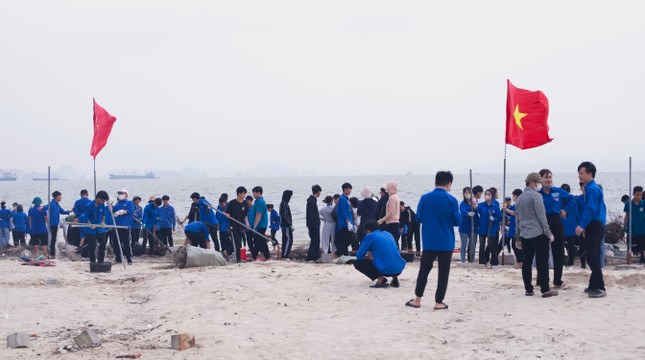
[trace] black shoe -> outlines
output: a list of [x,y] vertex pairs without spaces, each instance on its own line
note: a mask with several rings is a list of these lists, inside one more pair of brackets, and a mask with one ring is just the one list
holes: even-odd
[[128,265],[132,265],[132,263],[133,263],[131,259],[128,259],[127,261]]
[[400,286],[398,279],[393,279],[390,284],[392,287],[397,288]]
[[384,288],[389,286],[388,282],[387,284],[387,279],[384,279],[384,281],[379,283],[378,281],[374,284],[369,287],[373,288]]
[[525,296],[534,296],[534,292],[532,291],[526,291],[525,294]]
[[600,290],[591,290],[588,292],[588,296],[591,298],[601,298],[606,296],[608,294],[604,291]]
[[588,287],[584,289],[584,293],[589,293],[590,289]]

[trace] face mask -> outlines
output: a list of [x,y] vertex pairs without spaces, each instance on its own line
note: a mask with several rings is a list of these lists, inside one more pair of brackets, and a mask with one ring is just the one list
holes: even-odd
[[536,191],[538,191],[538,192],[542,190],[543,186],[542,184],[537,184]]
[[119,201],[121,201],[125,199],[125,195],[123,194],[118,194],[117,198],[118,198]]
[[492,196],[490,195],[485,195],[486,202],[487,201],[488,201],[492,200]]
[[471,194],[466,194],[465,197],[466,200],[471,200],[472,196]]

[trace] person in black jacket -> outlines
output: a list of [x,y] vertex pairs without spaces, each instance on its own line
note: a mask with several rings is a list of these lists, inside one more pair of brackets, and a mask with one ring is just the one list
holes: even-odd
[[289,204],[289,202],[293,194],[293,190],[285,190],[282,196],[282,200],[280,204],[279,213],[281,219],[280,223],[282,234],[282,258],[286,260],[289,256],[293,242],[293,232],[294,230],[292,216]]
[[306,261],[317,261],[320,257],[320,229],[321,221],[316,199],[320,196],[322,189],[319,185],[312,185],[312,195],[307,199],[306,212],[306,226],[307,226],[310,239],[310,244],[306,259]]
[[[389,196],[385,189],[386,188],[381,188],[380,191],[380,198],[377,203],[375,218],[375,221],[377,221],[385,216],[386,213],[387,203],[389,199]],[[385,230],[387,226],[388,225],[384,223],[380,225],[380,230]]]
[[364,224],[368,221],[372,219],[376,218],[377,201],[372,198],[372,190],[368,187],[364,187],[361,193],[363,200],[360,200],[358,206],[357,210],[357,214],[361,219],[358,230],[357,235],[357,240],[359,244],[361,243],[363,238],[366,236],[366,232]]

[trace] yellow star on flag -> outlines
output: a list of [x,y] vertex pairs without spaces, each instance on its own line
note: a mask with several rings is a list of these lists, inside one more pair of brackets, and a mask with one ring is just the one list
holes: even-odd
[[526,115],[527,117],[527,113],[521,113],[519,110],[519,104],[516,104],[515,110],[513,115],[515,119],[515,121],[518,127],[522,130],[523,130],[523,127],[521,121]]

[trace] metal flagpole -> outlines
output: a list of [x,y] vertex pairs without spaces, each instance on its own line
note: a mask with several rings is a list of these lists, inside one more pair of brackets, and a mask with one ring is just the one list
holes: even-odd
[[[626,253],[627,259],[627,264],[632,264],[633,257],[632,250],[633,233],[632,218],[633,196],[630,195],[628,210],[628,222],[629,226],[628,231],[629,231],[628,236],[628,247]],[[633,158],[629,157],[629,187],[628,194],[633,194],[632,191],[632,159]]]
[[[52,241],[51,226],[51,200],[47,205],[47,223],[48,245],[47,250],[50,254],[51,252]],[[48,166],[48,185],[47,196],[44,198],[48,200],[51,193],[50,189],[51,181],[51,177],[50,166]],[[44,255],[48,258],[49,257],[49,253]]]
[[96,197],[97,192],[96,177],[96,162],[94,157],[93,164],[93,171],[94,189],[94,196]]
[[[506,231],[506,212],[502,210],[501,236],[502,236],[501,244],[502,244],[500,252],[502,256],[501,264],[505,266],[503,252],[505,236],[504,232]],[[507,145],[505,142],[504,151],[504,158],[503,181],[503,194],[502,201],[505,201],[506,195],[506,182],[507,160]]]
[[[471,237],[469,240],[469,244],[467,245],[468,257],[470,257],[471,249],[471,245],[476,249],[475,230],[474,225],[475,223],[474,219],[475,215],[474,214],[471,218]],[[472,207],[472,203],[474,200],[473,188],[473,184],[472,169],[470,169],[469,172],[470,183],[471,199],[470,201],[471,211],[473,211]],[[475,258],[474,254],[475,252],[473,248],[473,255],[471,260],[474,265],[475,262]]]

